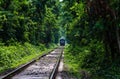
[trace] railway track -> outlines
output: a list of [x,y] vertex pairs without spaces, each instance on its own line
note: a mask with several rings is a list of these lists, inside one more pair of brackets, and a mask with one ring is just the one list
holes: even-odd
[[23,66],[20,67],[15,70],[14,70],[1,78],[4,79],[55,79],[55,78],[57,74],[58,69],[61,58],[62,58],[63,50],[64,47],[60,46],[62,47],[59,47],[55,49],[48,54],[42,55],[44,56],[39,57],[39,59],[36,59],[28,63]]

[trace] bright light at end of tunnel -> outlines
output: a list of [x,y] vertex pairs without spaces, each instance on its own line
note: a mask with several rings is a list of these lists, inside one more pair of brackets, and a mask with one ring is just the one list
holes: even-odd
[[61,2],[64,0],[59,0]]

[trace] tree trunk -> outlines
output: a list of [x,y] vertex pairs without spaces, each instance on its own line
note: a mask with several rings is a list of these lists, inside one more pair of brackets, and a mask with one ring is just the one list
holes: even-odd
[[116,31],[117,39],[119,51],[119,56],[120,54],[120,38],[119,31],[119,27],[117,25]]

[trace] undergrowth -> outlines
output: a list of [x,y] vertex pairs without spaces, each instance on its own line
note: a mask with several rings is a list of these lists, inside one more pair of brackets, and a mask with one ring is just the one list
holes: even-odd
[[115,62],[109,61],[108,57],[106,57],[104,47],[102,42],[91,42],[89,45],[85,46],[77,46],[77,45],[73,47],[74,46],[70,45],[66,46],[65,51],[65,57],[64,61],[66,66],[68,67],[69,73],[73,75],[74,77],[75,75],[77,79],[85,79],[81,77],[86,76],[82,73],[84,72],[86,73],[88,77],[87,79],[120,79],[120,67],[119,63]]
[[13,69],[23,64],[27,63],[27,62],[32,60],[32,59],[37,57],[38,56],[43,55],[41,54],[46,53],[55,47],[55,45],[51,44],[50,44],[49,48],[46,48],[45,45],[41,44],[39,46],[35,46],[28,43],[24,43],[24,45],[18,44],[11,46],[0,46],[0,73],[2,73],[7,70]]

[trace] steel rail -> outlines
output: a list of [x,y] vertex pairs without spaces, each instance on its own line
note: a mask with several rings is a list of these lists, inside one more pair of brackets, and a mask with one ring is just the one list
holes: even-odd
[[39,56],[31,61],[19,67],[5,75],[0,79],[11,79],[11,77],[12,77],[19,73],[29,66],[30,65],[32,64],[43,57],[47,55],[53,51],[58,48],[59,47],[52,49],[52,50],[47,53],[46,53],[41,56]]
[[55,65],[55,66],[49,77],[49,79],[55,79],[58,72],[59,65],[63,54],[63,48],[61,52],[61,53],[58,59],[56,64]]

